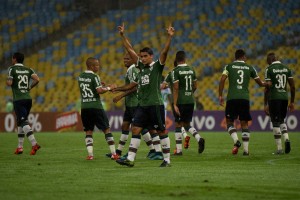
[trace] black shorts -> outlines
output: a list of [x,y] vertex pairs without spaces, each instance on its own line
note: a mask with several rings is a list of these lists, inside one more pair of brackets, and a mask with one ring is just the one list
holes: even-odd
[[126,105],[126,109],[123,116],[123,121],[125,121],[131,123],[132,123],[136,109],[138,108],[136,107],[127,107]]
[[89,108],[87,109],[81,109],[81,117],[84,129],[84,131],[93,131],[95,126],[99,129],[103,131],[109,128],[110,128],[108,118],[104,110],[102,109],[97,109]]
[[276,123],[283,123],[287,113],[288,101],[289,100],[269,100],[268,105],[269,103],[269,111],[271,120],[273,124]]
[[14,108],[15,113],[17,118],[17,125],[20,126],[23,122],[27,122],[28,125],[28,116],[30,112],[32,105],[32,99],[25,99],[23,100],[18,100],[13,102]]
[[177,107],[178,107],[180,112],[180,116],[177,115],[177,113],[175,113],[174,108],[172,109],[174,117],[175,117],[175,122],[191,122],[193,117],[194,108],[194,104],[178,104]]
[[155,106],[138,106],[135,113],[132,125],[139,127],[146,128],[149,130],[155,130],[164,131],[165,129],[165,114],[164,105],[159,105]]
[[250,114],[250,105],[249,100],[241,99],[233,99],[227,101],[225,111],[225,117],[230,120],[233,121],[236,119],[238,119],[241,121],[251,121],[252,119],[252,118]]

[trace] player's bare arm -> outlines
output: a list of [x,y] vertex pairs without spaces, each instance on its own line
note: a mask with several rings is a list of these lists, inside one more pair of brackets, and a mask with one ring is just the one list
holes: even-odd
[[288,108],[290,111],[294,111],[295,110],[294,106],[295,92],[295,85],[294,80],[293,78],[289,78],[288,81],[288,83],[290,87],[290,102]]
[[11,78],[7,78],[6,83],[7,86],[11,86],[13,83],[13,79]]
[[[269,115],[269,109],[268,102],[270,89],[267,87],[265,87],[264,94],[264,111],[266,115]],[[270,82],[269,80],[268,82]]]
[[259,76],[258,78],[256,78],[254,79],[257,84],[261,87],[266,87],[267,85],[267,83],[261,80]]
[[137,63],[138,59],[139,58],[137,54],[134,50],[131,44],[128,39],[125,35],[125,27],[124,23],[120,26],[118,26],[118,30],[120,35],[122,39],[123,44],[127,52],[128,52],[134,63]]
[[197,89],[197,81],[195,81],[197,80],[193,81],[193,89],[192,87],[193,90],[193,94]]
[[223,91],[226,79],[227,79],[227,76],[223,74],[221,77],[219,84],[219,105],[224,106]]
[[173,28],[171,25],[171,23],[168,28],[165,30],[167,30],[167,34],[168,34],[167,40],[163,49],[160,55],[160,58],[159,59],[161,64],[165,64],[166,58],[167,60],[167,55],[169,50],[172,38],[175,32],[174,26]]
[[173,83],[173,96],[174,106],[174,110],[180,117],[180,112],[177,106],[178,97],[179,87],[179,82],[177,81]]
[[32,74],[31,79],[33,80],[30,86],[30,89],[34,88],[37,84],[38,86],[38,84],[40,80],[37,74]]
[[137,91],[137,87],[134,87],[130,89],[117,96],[113,98],[113,102],[116,103],[122,99],[122,98],[127,96],[132,93]]
[[105,92],[111,91],[117,87],[116,84],[109,84],[105,87],[101,87],[97,88],[97,93],[100,94],[107,93]]
[[121,91],[125,91],[130,90],[134,88],[139,84],[135,82],[132,82],[129,84],[118,87],[117,87],[112,90],[114,92]]

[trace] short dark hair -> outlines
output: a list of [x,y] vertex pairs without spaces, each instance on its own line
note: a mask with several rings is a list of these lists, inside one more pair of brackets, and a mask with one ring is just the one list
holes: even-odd
[[181,62],[185,61],[186,57],[186,53],[183,51],[178,51],[176,54],[176,56],[175,61],[178,62],[176,63]]
[[141,52],[145,52],[149,54],[149,55],[153,55],[153,50],[151,48],[147,47],[146,47],[140,50],[140,54]]
[[238,49],[237,51],[236,49],[235,55],[235,59],[239,59],[246,55],[245,51],[242,49]]
[[24,59],[24,54],[23,54],[19,52],[15,52],[12,57],[14,59],[16,59],[17,63],[23,63]]

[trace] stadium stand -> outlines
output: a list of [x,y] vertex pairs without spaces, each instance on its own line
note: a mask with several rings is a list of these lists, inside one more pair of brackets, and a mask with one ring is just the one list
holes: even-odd
[[[67,111],[75,109],[75,103],[79,97],[79,93],[76,78],[85,68],[85,58],[92,56],[101,58],[101,68],[100,76],[103,82],[123,84],[122,78],[125,72],[122,59],[123,49],[116,27],[124,21],[127,29],[127,35],[132,41],[134,48],[138,51],[141,47],[148,46],[152,47],[157,57],[165,38],[163,36],[164,28],[171,22],[177,32],[174,38],[165,69],[165,74],[171,70],[175,52],[179,50],[184,50],[188,52],[188,63],[194,67],[199,79],[199,88],[196,92],[196,100],[201,102],[206,110],[224,110],[218,104],[218,84],[222,69],[225,65],[233,60],[234,51],[238,48],[245,49],[249,58],[247,62],[254,65],[262,79],[266,65],[266,54],[270,51],[275,51],[281,58],[282,62],[290,66],[294,73],[297,91],[300,90],[298,62],[300,54],[299,41],[300,25],[300,0],[294,0],[212,0],[208,1],[184,0],[146,1],[143,5],[129,9],[110,9],[105,12],[95,13],[87,18],[82,17],[87,11],[80,9],[75,10],[74,5],[79,1],[71,0],[64,1],[52,0],[45,4],[41,0],[31,1],[13,1],[5,0],[0,12],[1,24],[0,30],[1,54],[7,58],[12,52],[33,46],[39,41],[45,40],[71,23],[78,22],[79,26],[74,29],[68,30],[66,34],[61,37],[52,39],[48,45],[31,52],[25,61],[25,65],[32,66],[41,77],[42,81],[32,95],[35,101],[32,111]],[[250,88],[252,110],[263,110],[263,89],[257,87],[252,80]],[[102,96],[109,110],[122,109],[122,101],[115,106],[112,102],[112,95],[106,94]],[[11,96],[11,90],[7,88],[1,88],[1,105]],[[6,76],[6,71],[2,69],[0,77],[3,81]],[[296,101],[296,109],[300,109],[300,102]],[[83,0],[80,5],[85,5]],[[0,106],[3,112],[4,106]]]

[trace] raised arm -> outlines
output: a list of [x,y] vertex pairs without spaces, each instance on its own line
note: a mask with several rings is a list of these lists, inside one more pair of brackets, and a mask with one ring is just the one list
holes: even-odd
[[223,91],[225,83],[225,81],[227,78],[227,76],[223,74],[222,74],[219,84],[219,104],[222,106],[224,106]]
[[134,50],[128,39],[125,35],[125,27],[124,23],[120,26],[118,26],[118,30],[122,39],[123,46],[124,46],[126,50],[129,54],[132,59],[133,59],[134,63],[137,63],[138,59],[138,56]]
[[160,58],[159,59],[161,64],[165,64],[166,58],[167,60],[167,55],[169,50],[172,38],[175,32],[174,26],[173,28],[170,24],[169,27],[165,30],[167,30],[168,37],[167,35],[167,40],[163,49],[160,54]]

